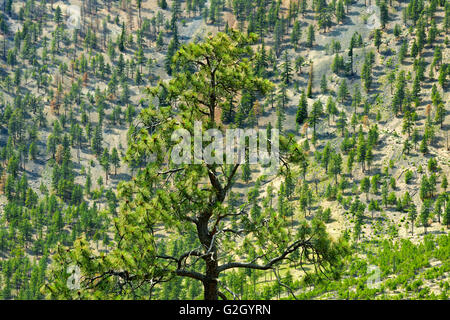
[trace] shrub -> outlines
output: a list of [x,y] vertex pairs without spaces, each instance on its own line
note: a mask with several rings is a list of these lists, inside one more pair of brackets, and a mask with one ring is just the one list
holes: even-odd
[[411,170],[407,170],[405,176],[405,183],[408,184],[409,184],[409,183],[413,177],[413,172]]

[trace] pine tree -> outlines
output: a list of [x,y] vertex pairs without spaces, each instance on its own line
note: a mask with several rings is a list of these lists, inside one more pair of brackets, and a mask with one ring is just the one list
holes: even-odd
[[345,16],[345,12],[343,0],[339,0],[337,4],[336,10],[336,14],[335,12],[337,22],[340,23],[344,21]]
[[395,115],[396,114],[401,113],[403,110],[403,104],[405,100],[405,93],[406,85],[405,72],[402,70],[399,74],[397,78],[396,89],[393,99],[392,103]]
[[412,130],[413,128],[413,122],[411,114],[409,111],[406,111],[404,115],[402,128],[402,132],[403,134],[407,133],[409,139]]
[[315,34],[314,27],[311,23],[308,27],[307,34],[307,43],[306,41],[307,47],[312,48],[315,41]]
[[332,97],[330,95],[327,100],[326,107],[326,114],[328,121],[328,125],[330,125],[330,121],[333,116],[333,120],[334,122],[334,117],[337,113],[338,109],[337,111],[336,105]]
[[416,207],[414,203],[411,203],[411,204],[408,211],[408,218],[411,224],[411,234],[414,234],[414,224],[417,217],[417,212]]
[[388,9],[386,3],[382,1],[381,0],[379,5],[380,11],[380,17],[382,28],[385,29],[387,23],[389,18],[388,11]]
[[91,174],[90,167],[88,173],[86,176],[85,186],[84,188],[87,196],[88,195],[90,194],[90,189],[92,185],[91,176]]
[[421,153],[425,154],[428,153],[428,145],[427,140],[424,135],[424,137],[422,139],[419,149]]
[[[350,58],[350,73],[353,77],[354,72],[353,71],[353,51],[355,44],[353,38],[353,36],[350,42],[348,55]],[[335,73],[337,73],[336,71]]]
[[450,227],[450,202],[448,201],[447,200],[447,205],[444,212],[443,220],[443,224],[446,225],[448,230]]
[[94,130],[94,132],[91,145],[92,149],[97,156],[97,157],[100,156],[103,149],[102,146],[102,139],[103,141],[102,134],[102,129],[100,126],[96,126]]
[[171,75],[173,70],[172,67],[172,60],[173,56],[177,50],[177,45],[174,39],[172,39],[169,44],[168,47],[164,63],[165,69],[168,75]]
[[434,54],[433,59],[432,66],[436,68],[442,65],[442,50],[440,46],[436,46],[434,50]]
[[428,179],[426,175],[425,174],[422,178],[421,183],[419,195],[420,195],[420,199],[423,200],[428,197],[429,184]]
[[[301,254],[306,248],[311,252],[304,263],[315,264],[318,269],[326,266],[333,269],[339,265],[344,248],[339,241],[334,244],[321,225],[312,228],[306,220],[303,233],[294,232],[282,222],[285,211],[265,210],[261,214],[262,221],[267,221],[267,228],[244,228],[242,236],[249,239],[264,239],[269,246],[268,252],[258,252],[261,258],[238,254],[234,239],[220,236],[226,233],[225,228],[248,225],[250,214],[233,205],[241,197],[233,193],[240,164],[174,164],[173,159],[165,160],[164,151],[174,147],[170,137],[174,129],[182,127],[192,130],[196,121],[204,121],[203,131],[217,126],[217,116],[229,97],[242,97],[244,93],[264,96],[274,85],[268,81],[256,76],[252,69],[254,58],[251,47],[257,41],[255,36],[232,31],[230,35],[219,33],[196,43],[187,43],[174,57],[174,63],[179,63],[180,72],[174,73],[173,77],[148,90],[154,95],[161,94],[163,86],[166,91],[164,106],[155,111],[151,106],[141,113],[142,124],[159,123],[153,130],[140,130],[128,142],[127,161],[132,162],[143,162],[143,156],[155,153],[160,154],[155,159],[156,163],[149,164],[126,183],[119,186],[122,204],[120,208],[116,232],[121,235],[120,246],[113,242],[113,247],[101,256],[88,245],[88,240],[79,239],[75,242],[73,250],[58,250],[52,258],[53,263],[48,282],[55,285],[47,294],[53,298],[67,296],[67,261],[78,265],[86,283],[93,283],[106,274],[110,283],[126,281],[133,287],[142,285],[142,279],[154,279],[165,286],[179,288],[182,284],[200,281],[203,286],[204,299],[217,300],[221,295],[218,280],[225,274],[235,273],[230,269],[267,270],[291,258],[293,254]],[[80,289],[79,297],[91,295],[107,297],[116,295],[115,286],[101,285],[90,290]],[[296,150],[295,143],[289,143],[281,156],[289,161],[298,159],[289,150]],[[167,236],[160,238],[148,231],[157,225]],[[148,284],[144,284],[143,291],[136,290],[136,297],[148,297]],[[256,250],[257,241],[249,241],[247,253]],[[127,276],[136,274],[136,265],[145,272],[136,278]],[[308,210],[312,207],[312,193],[308,193]],[[87,216],[95,221],[95,217],[100,215],[96,210]],[[204,98],[206,91],[209,95],[204,105],[197,102]],[[197,247],[195,254],[187,243]],[[226,216],[226,225],[219,222]]]
[[158,5],[159,5],[161,9],[166,10],[168,7],[167,1],[165,0],[158,0]]
[[398,58],[400,63],[403,64],[405,58],[407,54],[407,42],[405,41],[403,41],[398,53]]
[[342,104],[346,99],[349,93],[346,80],[344,79],[342,79],[338,91],[338,99],[342,100],[341,101]]
[[307,92],[306,94],[308,98],[310,98],[312,97],[312,93],[313,77],[313,64],[311,60],[309,75],[307,87]]
[[118,47],[121,52],[124,52],[125,50],[125,44],[126,34],[125,27],[125,23],[123,22],[122,24],[121,33],[118,40]]
[[379,52],[379,48],[382,42],[381,39],[381,31],[380,29],[376,29],[374,33],[374,44],[377,49],[377,52]]
[[370,188],[370,181],[369,177],[365,176],[361,181],[361,192],[367,193],[366,194],[366,201],[368,201],[368,195]]
[[287,51],[285,51],[283,60],[284,60],[283,64],[281,66],[282,71],[281,76],[282,80],[285,85],[287,85],[291,82],[292,74],[292,69],[289,57],[287,53]]
[[434,214],[434,215],[438,217],[438,223],[441,223],[441,216],[443,213],[442,209],[445,204],[445,196],[441,195],[436,199],[435,205]]
[[325,8],[320,11],[318,17],[318,26],[326,32],[328,28],[330,28],[332,24],[332,20],[333,8],[331,7],[327,8]]
[[307,0],[300,0],[300,12],[302,13],[303,17],[307,9],[308,5],[308,4]]
[[372,148],[370,145],[367,149],[366,155],[365,156],[365,160],[367,164],[368,168],[369,173],[370,171],[370,167],[372,163],[374,157],[373,154]]
[[343,58],[342,58],[337,52],[334,57],[333,61],[331,65],[331,69],[337,76],[343,68],[344,66]]
[[346,115],[344,111],[341,111],[339,114],[339,118],[337,120],[336,124],[337,128],[341,130],[341,135],[344,136],[344,131],[347,125],[347,120]]
[[342,155],[341,157],[340,153],[333,153],[331,157],[331,159],[329,167],[330,174],[333,174],[334,176],[335,182],[337,185],[337,177],[342,171]]
[[107,184],[108,179],[108,175],[110,167],[110,156],[107,148],[104,148],[100,161],[100,163],[103,168],[105,172],[105,180]]
[[324,73],[323,76],[322,75],[320,86],[323,94],[326,94],[328,90],[327,83],[326,75]]
[[431,25],[428,32],[428,37],[427,41],[430,46],[432,46],[432,45],[435,40],[438,33],[437,27],[436,24],[435,19],[432,19],[431,21]]
[[430,214],[430,207],[431,203],[429,199],[428,199],[423,202],[421,211],[420,216],[420,221],[422,225],[424,227],[424,231],[425,235],[427,233],[428,221]]
[[56,149],[58,140],[54,134],[50,134],[47,139],[47,153],[51,155],[54,160],[55,157]]
[[[7,57],[6,56],[6,46],[7,38],[9,30],[8,24],[5,18],[0,18],[0,29],[2,33],[3,37],[3,58]],[[9,59],[7,60],[15,60],[15,55],[12,55],[11,58]],[[12,65],[15,63],[9,63]],[[14,57],[14,59],[10,59],[13,57]],[[12,51],[10,51],[11,53],[12,54]]]
[[364,172],[365,166],[365,160],[367,148],[366,141],[364,140],[364,136],[365,135],[361,134],[359,136],[356,154],[357,158],[357,161],[361,163],[362,165],[362,172]]
[[446,175],[444,175],[442,179],[441,185],[441,189],[445,192],[446,192],[448,185],[448,181]]
[[316,126],[319,122],[321,115],[322,117],[323,109],[323,105],[321,101],[320,100],[316,100],[313,104],[310,116],[309,121],[313,126],[313,140],[315,140],[316,134]]
[[410,153],[412,147],[411,144],[408,139],[405,139],[403,146],[403,152],[407,154],[408,155],[409,155],[409,151]]
[[438,104],[436,108],[435,119],[436,122],[439,123],[441,130],[445,118],[446,110],[443,103],[442,102]]
[[398,39],[401,34],[401,28],[399,24],[395,24],[393,34],[394,32],[394,36]]
[[291,43],[293,46],[295,51],[296,50],[297,50],[301,37],[300,21],[295,21],[291,34]]
[[329,142],[325,145],[325,146],[321,156],[321,163],[324,169],[325,169],[325,173],[328,173],[328,165],[330,160],[331,154],[331,146]]
[[354,227],[354,239],[357,241],[359,241],[361,235],[363,222],[363,217],[361,212],[360,214],[359,210],[356,216],[356,221]]
[[157,48],[161,49],[164,44],[163,34],[162,31],[160,31],[157,38],[156,44]]
[[37,147],[35,142],[34,141],[30,144],[29,151],[29,156],[30,160],[36,160],[36,157],[38,152]]
[[117,169],[120,165],[120,160],[118,152],[116,148],[114,147],[112,150],[110,160],[111,163],[114,167],[114,174],[117,175]]
[[295,61],[295,69],[297,73],[301,73],[301,69],[305,61],[304,57],[300,56],[298,56]]
[[250,181],[251,177],[251,172],[250,167],[248,161],[246,161],[242,166],[242,180],[246,183],[248,183]]
[[279,91],[277,95],[277,99],[282,111],[284,113],[287,106],[290,100],[287,93],[287,85],[283,82],[282,82],[279,87]]
[[274,32],[274,49],[277,57],[279,57],[280,52],[281,50],[283,34],[282,27],[282,22],[279,20],[276,21]]
[[369,62],[366,58],[361,71],[361,75],[364,87],[367,93],[369,92],[372,82],[372,66],[370,62]]
[[418,143],[420,138],[419,135],[417,128],[415,129],[414,129],[411,135],[411,141],[412,141],[414,145],[414,146],[415,151],[417,147],[417,143]]
[[55,22],[59,27],[62,22],[62,11],[60,7],[61,6],[57,6],[55,10],[54,19]]

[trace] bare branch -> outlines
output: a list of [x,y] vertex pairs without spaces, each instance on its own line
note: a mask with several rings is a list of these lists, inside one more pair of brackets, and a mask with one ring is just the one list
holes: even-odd
[[278,284],[281,285],[281,286],[286,288],[294,298],[296,300],[298,300],[295,295],[292,289],[293,288],[291,288],[285,284],[281,282],[281,280],[278,274],[277,273],[275,268],[274,267],[273,271],[277,280]]
[[176,168],[178,169],[174,169],[162,172],[158,172],[159,175],[164,175],[178,172],[183,170],[186,168]]
[[219,272],[229,269],[234,268],[247,268],[261,270],[267,270],[277,263],[285,259],[288,255],[296,250],[300,247],[306,247],[311,246],[310,242],[306,240],[298,240],[290,245],[282,254],[274,258],[264,265],[260,265],[252,262],[243,263],[239,262],[234,262],[228,263],[218,267]]

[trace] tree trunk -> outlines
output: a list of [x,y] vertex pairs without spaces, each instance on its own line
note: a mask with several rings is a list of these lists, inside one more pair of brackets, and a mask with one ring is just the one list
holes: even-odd
[[217,279],[207,279],[209,280],[205,280],[203,284],[204,286],[204,300],[218,300],[218,284]]
[[218,278],[219,272],[218,272],[217,249],[214,237],[212,233],[208,229],[208,222],[212,212],[204,212],[200,218],[197,224],[197,229],[198,237],[204,248],[209,255],[205,256],[204,258],[206,265],[206,277],[203,282],[204,290],[204,300],[218,300]]

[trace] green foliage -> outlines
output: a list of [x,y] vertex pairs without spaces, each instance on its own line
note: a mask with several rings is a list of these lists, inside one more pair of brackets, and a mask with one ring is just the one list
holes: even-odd
[[304,91],[302,91],[297,111],[296,117],[296,121],[298,124],[302,124],[307,120],[308,116],[308,109],[307,111],[308,106],[306,96]]
[[[0,99],[1,110],[0,187],[3,208],[0,217],[0,299],[78,298],[153,299],[204,299],[205,274],[219,282],[210,284],[229,298],[256,299],[326,298],[353,299],[447,299],[449,283],[442,280],[432,293],[428,281],[448,274],[448,234],[437,237],[424,233],[449,232],[450,216],[446,163],[440,152],[445,148],[446,104],[449,68],[446,58],[450,7],[445,1],[399,3],[403,21],[389,2],[379,1],[381,28],[370,33],[348,33],[348,14],[355,10],[351,0],[277,1],[158,1],[157,11],[144,10],[141,0],[116,5],[111,2],[87,4],[80,29],[67,27],[62,6],[5,0],[0,22],[3,57]],[[273,124],[289,136],[281,136],[282,164],[275,179],[260,175],[260,168],[246,163],[238,167],[198,164],[187,168],[171,161],[169,155],[177,143],[169,138],[175,129],[183,128],[192,133],[194,120],[203,121],[203,131],[213,128],[265,128],[269,134]],[[331,223],[329,227],[344,226],[343,239],[352,244],[353,255],[341,261],[338,256],[346,250],[326,236],[324,223]],[[80,294],[67,288],[68,268],[78,262],[85,277]],[[316,251],[297,248],[284,260],[267,267],[267,262],[283,253],[290,244],[310,238]],[[324,281],[318,274],[292,272],[297,269],[313,270],[311,256],[322,260],[331,277]],[[213,259],[221,266],[234,262],[251,262],[269,269],[263,270],[247,266],[214,273]],[[369,264],[382,268],[381,288],[368,288]],[[194,220],[206,212],[210,215],[207,225],[209,239],[200,236]],[[326,55],[332,64],[315,66],[306,57],[320,62]],[[299,100],[294,126],[291,101]],[[212,34],[202,33],[202,16]],[[235,21],[234,27],[248,35],[236,34],[227,21]],[[318,30],[325,50],[315,44]],[[391,124],[401,123],[402,138]],[[439,260],[441,264],[431,268],[429,259]],[[343,271],[345,276],[340,282],[332,279]],[[127,139],[128,151],[125,156],[122,137]],[[414,244],[399,237],[414,237]],[[309,75],[301,72],[309,64]],[[143,92],[151,96],[147,99],[139,97]],[[354,170],[356,161],[362,172]],[[226,32],[216,37],[216,30]]]
[[[170,139],[173,129],[181,126],[192,131],[194,122],[203,119],[203,129],[217,127],[214,110],[224,108],[228,100],[245,91],[251,93],[266,93],[272,87],[271,83],[256,76],[246,56],[253,55],[249,45],[255,41],[254,35],[246,36],[234,32],[229,35],[222,33],[196,44],[192,43],[183,46],[174,56],[174,62],[181,67],[171,80],[149,90],[149,94],[159,96],[161,102],[161,92],[166,92],[167,106],[157,109],[151,105],[142,111],[139,118],[146,126],[135,133],[135,139],[129,141],[129,148],[125,158],[128,164],[152,153],[156,155],[155,162],[148,163],[144,169],[138,171],[133,180],[120,183],[119,192],[122,203],[116,223],[120,243],[114,243],[111,251],[106,254],[94,254],[85,239],[78,239],[70,252],[61,249],[57,254],[47,292],[50,297],[73,297],[74,293],[67,290],[65,283],[68,275],[63,271],[69,263],[78,263],[84,276],[80,297],[116,297],[115,279],[141,283],[143,289],[138,292],[127,289],[120,294],[124,298],[134,296],[149,297],[150,281],[163,282],[170,280],[175,286],[179,278],[187,277],[189,284],[198,280],[204,285],[204,298],[217,300],[219,289],[216,278],[221,277],[222,271],[235,269],[264,270],[271,268],[295,252],[302,256],[299,250],[307,243],[312,244],[307,248],[323,259],[317,267],[328,270],[337,275],[334,271],[345,248],[329,239],[321,222],[314,220],[310,226],[305,220],[296,232],[288,231],[290,225],[281,217],[290,213],[284,202],[279,203],[280,210],[276,211],[269,207],[259,215],[255,215],[255,222],[240,213],[244,208],[237,207],[231,200],[231,188],[239,165],[211,165],[201,162],[195,165],[165,162],[162,150],[170,150],[177,145]],[[232,227],[240,227],[245,238],[241,245],[235,246],[236,237],[226,231],[225,217]],[[287,140],[281,138],[281,152],[295,162],[297,146],[289,144]],[[167,236],[163,240],[147,231],[157,226],[163,227]],[[267,264],[260,259],[254,259],[254,254],[260,255],[263,242],[265,247],[265,256],[274,262]],[[316,101],[313,114],[316,119],[321,115],[321,105]],[[101,283],[93,290],[87,285],[95,277]],[[155,131],[146,130],[155,122],[163,120]],[[269,219],[267,228],[256,228],[264,219]],[[173,101],[178,101],[177,117],[172,117],[175,113]],[[204,95],[211,98],[205,104],[199,103]],[[238,262],[232,262],[235,255],[243,256]],[[133,274],[132,278],[123,279],[124,273]],[[183,241],[174,240],[179,236],[184,237]],[[310,262],[309,255],[302,257]],[[194,72],[187,70],[194,65]],[[217,171],[225,172],[220,177]]]

